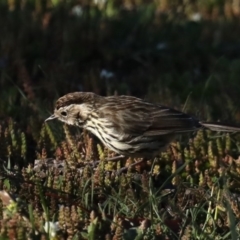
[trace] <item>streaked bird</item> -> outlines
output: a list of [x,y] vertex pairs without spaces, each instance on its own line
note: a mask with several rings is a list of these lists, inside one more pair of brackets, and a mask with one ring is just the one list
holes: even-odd
[[57,119],[67,124],[76,126],[88,130],[100,139],[103,144],[113,151],[124,156],[128,156],[146,158],[153,157],[165,148],[177,135],[198,130],[202,128],[206,128],[213,131],[228,132],[240,132],[240,127],[226,125],[219,123],[203,122],[183,112],[155,103],[151,103],[139,98],[131,96],[113,96],[103,97],[90,92],[74,92],[65,95],[57,100],[55,105],[54,114],[45,120],[46,121]]

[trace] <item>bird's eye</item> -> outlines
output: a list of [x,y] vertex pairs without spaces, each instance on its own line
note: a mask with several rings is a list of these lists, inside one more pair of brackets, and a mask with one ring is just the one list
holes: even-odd
[[62,111],[61,114],[63,116],[67,116],[67,112],[66,111]]

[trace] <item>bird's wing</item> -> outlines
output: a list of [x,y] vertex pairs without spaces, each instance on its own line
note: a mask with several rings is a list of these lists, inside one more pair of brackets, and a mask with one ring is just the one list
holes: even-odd
[[106,102],[104,106],[99,109],[100,115],[112,123],[112,127],[113,127],[118,131],[122,133],[127,133],[130,135],[138,135],[142,134],[146,136],[158,136],[167,134],[171,133],[193,131],[201,126],[198,121],[190,116],[179,111],[162,106],[149,103],[137,98],[126,96],[120,96],[116,97],[108,97]]
[[163,106],[157,105],[152,108],[150,113],[149,113],[151,121],[151,125],[150,126],[145,133],[145,135],[150,135],[159,134],[166,131],[177,133],[192,131],[193,131],[200,128],[201,126],[198,120],[197,120],[191,116],[182,112]]

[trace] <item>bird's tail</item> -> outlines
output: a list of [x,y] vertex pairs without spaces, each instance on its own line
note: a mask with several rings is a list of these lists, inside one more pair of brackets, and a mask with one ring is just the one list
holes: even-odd
[[225,124],[213,122],[200,122],[201,125],[206,128],[212,131],[225,132],[240,132],[240,126],[237,126]]

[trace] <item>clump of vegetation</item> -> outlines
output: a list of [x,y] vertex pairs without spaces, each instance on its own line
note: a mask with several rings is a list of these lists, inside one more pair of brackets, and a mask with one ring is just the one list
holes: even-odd
[[[236,155],[239,142],[237,136],[228,135],[218,136],[207,131],[199,131],[195,137],[191,138],[187,144],[182,141],[173,142],[166,152],[162,152],[158,157],[133,168],[119,175],[117,171],[120,167],[138,159],[128,159],[117,162],[108,162],[104,160],[112,154],[88,134],[72,135],[71,130],[66,126],[62,127],[65,134],[64,140],[56,136],[48,125],[43,125],[38,146],[37,160],[25,167],[19,168],[18,162],[12,167],[10,163],[12,159],[21,159],[22,151],[15,150],[15,155],[9,156],[1,167],[1,178],[0,185],[3,190],[0,193],[3,204],[0,210],[2,236],[9,238],[25,239],[29,237],[35,239],[50,233],[50,238],[79,239],[186,239],[199,237],[203,239],[210,235],[211,239],[222,238],[230,239],[238,234],[237,225],[240,210],[238,200],[240,163]],[[13,149],[14,141],[8,141],[8,145],[1,145],[1,154]],[[14,129],[15,138],[19,147],[22,142],[22,134]],[[11,119],[6,126],[1,126],[2,132],[6,133],[13,127]],[[6,142],[7,135],[1,135],[2,142]],[[46,231],[45,225],[51,226]]]
[[179,139],[157,157],[118,175],[117,170],[122,166],[127,166],[138,159],[126,159],[119,162],[106,162],[106,157],[114,156],[92,136],[75,128],[70,128],[56,122],[49,125],[42,123],[52,110],[54,101],[63,94],[74,91],[92,91],[102,95],[121,94],[130,94],[192,113],[205,120],[218,120],[239,123],[240,119],[238,98],[239,92],[239,20],[240,12],[238,1],[149,1],[51,1],[1,1],[0,6],[0,122],[0,200],[0,239],[169,239],[236,239],[239,234],[239,134],[218,135],[207,131],[200,131],[194,135]]

